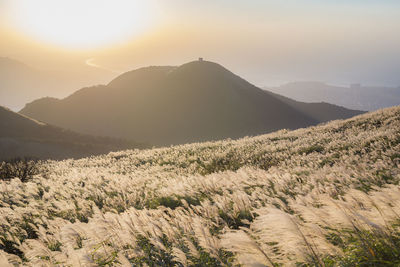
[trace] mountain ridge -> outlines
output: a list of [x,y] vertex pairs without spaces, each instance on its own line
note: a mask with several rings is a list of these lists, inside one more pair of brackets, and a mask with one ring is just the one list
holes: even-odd
[[322,101],[352,109],[360,110],[371,111],[400,104],[400,87],[370,86],[364,86],[360,84],[353,84],[348,87],[331,85],[322,82],[310,81],[305,81],[303,82],[293,82],[282,85],[278,87],[263,87],[263,89],[300,101],[307,102],[320,102]]

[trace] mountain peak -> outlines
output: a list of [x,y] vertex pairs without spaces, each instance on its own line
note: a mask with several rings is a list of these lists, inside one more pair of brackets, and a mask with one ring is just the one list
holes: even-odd
[[195,70],[200,70],[219,71],[224,71],[229,72],[228,70],[221,65],[217,63],[211,61],[201,60],[195,60],[197,61],[193,61],[183,64],[174,70],[177,71],[183,69],[190,70],[188,69]]

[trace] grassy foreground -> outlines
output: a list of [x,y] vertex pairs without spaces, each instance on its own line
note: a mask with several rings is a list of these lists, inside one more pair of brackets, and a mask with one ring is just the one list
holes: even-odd
[[0,266],[241,266],[400,266],[400,107],[394,107],[346,120],[294,131],[283,130],[271,134],[237,140],[201,143],[159,149],[124,151],[78,160],[51,161],[40,163],[40,173],[26,183],[17,178],[0,181]]

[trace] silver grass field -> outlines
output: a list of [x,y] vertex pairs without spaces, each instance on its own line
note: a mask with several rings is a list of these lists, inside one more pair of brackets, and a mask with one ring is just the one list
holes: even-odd
[[400,260],[400,106],[366,114],[350,119],[293,131],[283,130],[265,135],[234,140],[190,144],[157,149],[122,151],[84,159],[40,162],[40,172],[27,182],[22,182],[18,177],[0,182],[0,266],[253,266],[399,266]]

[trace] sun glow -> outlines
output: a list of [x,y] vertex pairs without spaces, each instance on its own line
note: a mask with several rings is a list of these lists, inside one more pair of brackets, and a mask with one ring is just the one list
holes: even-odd
[[72,48],[90,48],[108,45],[124,41],[138,36],[148,30],[155,21],[156,15],[155,3],[148,0],[144,1],[138,0],[83,0],[14,0],[9,2],[6,6],[11,23],[16,30],[28,35],[37,40],[45,42]]

